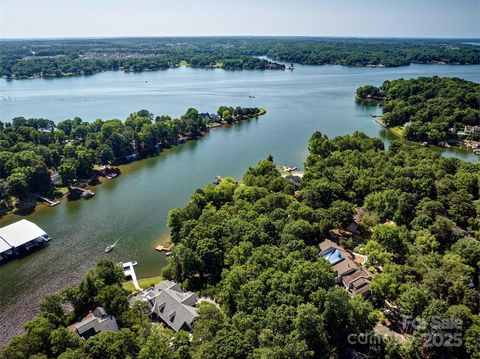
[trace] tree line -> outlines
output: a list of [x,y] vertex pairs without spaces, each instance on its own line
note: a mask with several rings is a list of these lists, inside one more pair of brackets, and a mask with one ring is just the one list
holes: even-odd
[[[123,122],[117,119],[107,120],[98,119],[92,122],[86,122],[78,117],[62,121],[57,124],[47,119],[17,117],[6,123],[0,122],[0,212],[15,207],[17,202],[30,197],[35,193],[50,195],[55,191],[51,178],[51,172],[57,172],[61,177],[64,185],[69,185],[80,179],[87,179],[92,176],[95,165],[103,165],[127,162],[128,156],[142,157],[156,154],[163,149],[189,138],[197,137],[208,131],[213,122],[211,118],[199,113],[196,109],[190,108],[183,116],[173,119],[169,116],[155,116],[145,109],[131,114]],[[262,114],[261,109],[221,106],[215,119],[219,123],[228,123]]]
[[126,71],[152,71],[175,67],[184,60],[193,67],[200,68],[222,67],[229,70],[252,69],[285,69],[285,65],[257,57],[266,56],[275,60],[313,65],[334,64],[349,66],[400,66],[416,63],[480,64],[480,49],[476,46],[465,44],[460,40],[371,39],[293,38],[247,38],[235,37],[231,38],[213,37],[211,38],[154,38],[108,39],[34,40],[10,40],[1,42],[2,50],[0,57],[0,76],[11,78],[42,77],[56,77],[78,75],[87,75],[103,71],[122,69]]
[[[406,344],[387,339],[378,345],[356,347],[373,358],[407,358],[440,357],[446,353],[455,357],[465,357],[479,352],[477,337],[480,329],[478,280],[480,253],[479,189],[480,165],[442,157],[429,150],[395,142],[386,151],[382,141],[359,133],[331,140],[317,131],[310,140],[305,174],[300,188],[281,176],[271,160],[264,160],[245,174],[241,185],[225,179],[220,185],[197,190],[186,207],[172,210],[168,216],[172,239],[176,244],[172,258],[164,272],[165,277],[180,281],[187,288],[210,294],[219,301],[227,319],[221,330],[212,322],[207,339],[203,338],[198,349],[206,358],[251,357],[304,358],[309,357],[330,357],[346,350],[348,334],[363,333],[373,337],[375,323],[384,321],[385,300],[398,305],[403,313],[426,323],[433,316],[461,318],[463,325],[460,331],[463,341],[460,347],[426,347],[425,333],[443,330],[423,327],[412,330]],[[331,270],[319,256],[315,245],[330,235],[332,229],[345,229],[352,221],[355,207],[364,206],[368,210],[361,222],[361,235],[341,238],[340,245],[368,255],[367,265],[374,274],[371,300],[348,296],[346,290],[335,287]]]
[[[479,203],[480,165],[443,157],[428,149],[394,141],[387,150],[382,141],[359,132],[331,139],[317,131],[310,139],[304,177],[299,187],[278,172],[271,156],[246,172],[240,184],[229,178],[196,191],[185,207],[171,210],[168,221],[175,246],[169,263],[163,272],[164,277],[179,281],[185,289],[215,298],[220,306],[201,304],[191,337],[181,331],[177,334],[150,324],[143,316],[141,308],[128,309],[119,285],[119,275],[109,262],[103,262],[76,287],[66,289],[60,299],[43,301],[41,315],[26,326],[26,333],[13,339],[2,351],[5,359],[26,357],[93,358],[328,358],[340,355],[350,346],[372,358],[476,358],[480,352],[479,336],[480,210]],[[319,256],[317,244],[330,235],[332,229],[345,229],[352,221],[355,207],[367,208],[357,235],[345,235],[338,244],[369,256],[366,265],[374,274],[371,299],[351,295],[335,284],[334,274],[329,263]],[[116,315],[122,328],[119,333],[101,333],[81,343],[65,332],[64,327],[93,305],[103,305],[107,311]],[[385,300],[399,307],[402,313],[425,324],[407,330],[407,340],[401,343],[390,337],[365,344],[348,343],[349,334],[364,334],[375,339],[374,325],[386,321],[384,313]],[[438,335],[460,333],[460,346],[427,346],[427,333]],[[429,321],[434,316],[461,320],[461,328],[436,327]],[[66,301],[73,303],[74,311],[65,316],[57,304]]]
[[[414,141],[436,144],[448,140],[457,140],[457,133],[464,130],[465,125],[480,126],[480,84],[457,78],[434,77],[421,77],[417,79],[385,81],[380,87],[369,85],[364,86],[357,89],[357,98],[363,100],[377,100],[382,102],[383,110],[382,122],[388,127],[404,126],[403,136],[407,139]],[[474,139],[480,138],[480,133],[470,135]]]

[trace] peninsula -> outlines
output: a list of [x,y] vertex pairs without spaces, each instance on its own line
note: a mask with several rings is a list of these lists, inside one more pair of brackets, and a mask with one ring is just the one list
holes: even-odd
[[445,147],[461,145],[471,148],[475,153],[480,154],[480,84],[457,78],[435,77],[421,77],[417,79],[385,81],[380,87],[369,85],[358,88],[356,92],[356,99],[362,101],[372,101],[381,104],[383,114],[377,121],[397,135],[408,140],[421,143],[425,146],[429,144]]
[[93,192],[82,188],[89,184],[98,184],[99,175],[111,180],[121,173],[114,166],[150,156],[158,155],[164,149],[203,136],[213,128],[229,125],[265,114],[266,110],[254,107],[247,108],[220,106],[216,113],[200,113],[192,107],[183,115],[175,119],[168,116],[155,116],[145,109],[129,115],[124,122],[117,119],[86,122],[77,117],[63,121],[57,124],[47,119],[17,117],[6,123],[0,122],[0,214],[16,211],[35,206],[39,199],[53,205],[58,203],[48,198],[61,197],[68,193],[69,198],[74,199],[82,197],[87,198],[93,196]]

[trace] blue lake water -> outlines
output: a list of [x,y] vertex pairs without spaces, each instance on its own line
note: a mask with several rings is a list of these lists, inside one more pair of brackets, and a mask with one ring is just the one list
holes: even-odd
[[[480,83],[480,66],[417,65],[395,68],[354,68],[331,65],[321,66],[297,66],[294,71],[233,71],[181,68],[155,72],[134,73],[108,72],[86,77],[8,81],[0,79],[0,120],[9,120],[16,116],[48,118],[57,121],[78,116],[85,120],[117,118],[123,119],[135,110],[146,109],[156,114],[181,115],[191,106],[202,112],[214,112],[220,105],[265,107],[267,115],[227,128],[214,129],[205,137],[165,151],[158,156],[123,166],[121,177],[93,188],[97,195],[88,201],[64,202],[53,208],[41,206],[27,217],[49,232],[53,239],[48,247],[20,260],[14,260],[0,267],[0,343],[21,329],[22,325],[35,315],[40,298],[47,293],[75,283],[100,259],[106,257],[116,261],[138,260],[137,274],[142,277],[158,274],[166,262],[165,256],[153,249],[167,233],[166,220],[170,208],[183,206],[196,188],[203,187],[217,175],[239,177],[251,166],[271,154],[278,165],[293,164],[301,167],[306,155],[307,140],[316,129],[332,137],[360,130],[372,136],[379,136],[387,142],[392,138],[367,114],[381,110],[356,104],[354,98],[356,88],[365,84],[380,85],[384,80],[436,75],[462,78]],[[451,150],[443,153],[472,161],[478,160],[472,153]],[[21,217],[12,215],[0,219],[0,226],[16,221]],[[105,255],[104,248],[119,239],[114,252]]]

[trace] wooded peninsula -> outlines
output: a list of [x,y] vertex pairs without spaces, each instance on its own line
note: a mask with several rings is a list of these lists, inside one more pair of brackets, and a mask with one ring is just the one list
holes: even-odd
[[[382,141],[359,132],[331,139],[317,131],[310,139],[303,180],[298,183],[280,174],[271,156],[246,172],[240,184],[226,177],[218,184],[197,190],[185,207],[172,210],[168,216],[172,239],[175,244],[169,264],[163,271],[163,277],[177,281],[183,288],[212,299],[197,305],[198,316],[191,332],[175,330],[154,321],[147,301],[133,303],[121,286],[122,274],[119,267],[103,260],[76,286],[46,297],[41,306],[41,314],[25,326],[25,333],[12,339],[1,352],[2,358],[55,357],[64,359],[155,358],[195,359],[242,358],[330,358],[353,348],[373,358],[409,358],[474,357],[480,353],[479,338],[480,208],[479,203],[480,165],[443,157],[428,149],[396,141],[386,150]],[[346,277],[340,275],[336,259],[322,253],[333,248],[333,253],[365,258],[361,271],[371,279],[370,296],[348,293],[354,289],[342,285]],[[117,329],[102,331],[82,340],[71,325],[98,306],[116,318]],[[424,325],[403,327],[401,335],[378,338],[378,327],[394,334],[401,322],[400,315],[413,318]],[[458,345],[446,346],[427,345],[432,334],[443,338],[453,333],[460,335]],[[461,325],[453,328],[436,326],[432,316],[461,319]],[[165,310],[167,324],[181,314]],[[351,341],[352,335],[370,338],[363,343]],[[74,310],[65,311],[64,303],[69,303]],[[158,302],[158,314],[166,307]]]
[[417,79],[385,81],[380,87],[367,85],[357,89],[357,99],[378,102],[382,105],[383,114],[380,121],[388,128],[392,129],[408,140],[443,146],[455,145],[462,141],[472,143],[480,141],[480,84],[456,78],[422,77]]
[[[223,68],[227,70],[283,70],[287,67],[274,61],[312,65],[335,64],[350,66],[378,66],[383,67],[402,66],[414,63],[428,64],[432,63],[449,64],[480,64],[480,48],[460,39],[382,39],[287,37],[281,38],[253,37],[206,37],[204,38],[136,38],[37,40],[0,40],[1,49],[0,58],[0,76],[10,79],[88,75],[108,70],[139,71],[153,71],[177,67],[182,64],[197,68]],[[269,57],[272,61],[261,57]]]
[[87,183],[101,174],[108,176],[119,172],[110,166],[158,154],[164,149],[204,135],[212,128],[230,124],[265,114],[266,110],[259,108],[247,108],[220,106],[216,113],[200,113],[192,107],[183,115],[174,119],[169,116],[155,116],[145,109],[129,115],[124,122],[117,119],[107,120],[98,119],[92,122],[86,122],[78,117],[62,121],[57,124],[48,119],[17,117],[6,123],[0,122],[0,214],[36,205],[38,196],[59,197],[72,185],[77,185],[81,182]]

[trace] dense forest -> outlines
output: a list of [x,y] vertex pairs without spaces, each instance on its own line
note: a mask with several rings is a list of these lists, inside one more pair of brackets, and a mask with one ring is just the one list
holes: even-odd
[[290,38],[276,38],[208,37],[206,38],[145,38],[38,40],[9,40],[1,41],[2,51],[0,55],[0,76],[8,78],[51,77],[86,75],[108,70],[140,71],[165,69],[178,66],[181,62],[197,68],[223,68],[228,70],[247,69],[285,69],[285,66],[259,57],[266,56],[275,60],[315,65],[328,64],[339,64],[349,66],[398,66],[419,63],[480,64],[480,48],[465,43],[461,40],[407,39],[392,39],[306,38],[302,37]]
[[51,176],[55,171],[60,175],[64,185],[70,185],[80,179],[88,179],[93,173],[94,165],[106,165],[126,162],[130,158],[143,157],[159,153],[162,149],[201,135],[209,130],[211,126],[230,123],[263,114],[264,110],[256,108],[236,108],[221,106],[215,114],[200,114],[197,110],[192,108],[179,118],[173,119],[168,116],[155,116],[146,110],[142,110],[129,115],[124,122],[117,119],[107,120],[98,119],[92,122],[86,122],[77,117],[57,123],[44,119],[18,117],[7,123],[0,122],[0,213],[15,208],[17,202],[32,197],[35,193],[50,195],[55,194]]
[[[410,140],[435,144],[447,141],[457,141],[459,133],[468,135],[463,133],[465,126],[480,126],[480,84],[457,78],[444,78],[436,76],[432,77],[421,77],[417,79],[385,81],[380,87],[369,85],[364,86],[357,89],[357,98],[383,102],[383,111],[382,122],[388,127],[402,127],[403,136]],[[480,131],[469,134],[468,138],[476,140],[480,139]]]
[[[428,149],[394,141],[386,150],[382,141],[360,133],[331,139],[316,131],[311,138],[303,181],[298,185],[278,172],[271,156],[246,172],[240,184],[228,178],[195,192],[185,207],[172,210],[168,219],[175,250],[162,276],[180,281],[184,288],[215,298],[220,307],[202,302],[191,336],[182,330],[176,334],[148,321],[141,307],[129,308],[120,284],[121,273],[109,262],[102,262],[76,287],[67,288],[60,294],[47,296],[41,306],[41,315],[26,325],[26,333],[16,337],[3,349],[2,358],[53,357],[70,358],[330,358],[345,354],[348,346],[373,358],[479,358],[480,318],[479,314],[480,216],[479,196],[480,165],[443,157]],[[356,234],[346,232],[338,241],[344,247],[369,256],[366,265],[373,274],[371,299],[351,294],[336,285],[332,269],[328,262],[318,255],[318,243],[331,236],[332,230],[348,228],[359,205],[366,209]],[[116,316],[122,329],[118,333],[103,332],[83,342],[64,328],[95,305],[100,305]],[[403,318],[415,318],[421,325],[403,329],[404,342],[391,338],[377,339],[375,325],[402,320],[386,316],[385,306],[387,302],[397,307]],[[461,323],[455,328],[437,325],[436,317],[453,318]],[[366,344],[348,342],[349,335],[362,333],[373,339]],[[457,345],[448,345],[443,339],[455,335]],[[66,313],[61,303],[72,303],[73,311]],[[428,344],[432,335],[443,340]]]

